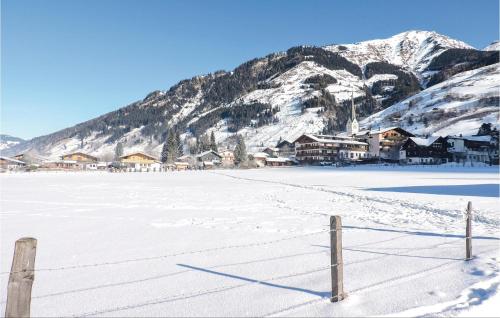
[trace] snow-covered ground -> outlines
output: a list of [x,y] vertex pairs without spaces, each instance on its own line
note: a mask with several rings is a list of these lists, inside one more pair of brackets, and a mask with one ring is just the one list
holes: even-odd
[[[364,119],[359,123],[363,127],[388,127],[395,124],[417,135],[434,135],[438,136],[455,135],[475,135],[482,123],[491,123],[496,127],[500,126],[499,112],[500,108],[493,102],[484,102],[489,98],[493,100],[499,96],[499,87],[500,69],[498,63],[454,75],[447,80],[424,90],[419,93],[389,107]],[[424,124],[423,117],[427,117],[429,121],[428,127]]]
[[[1,175],[1,206],[0,314],[4,312],[7,284],[15,239],[26,236],[38,238],[35,278],[31,311],[33,316],[347,316],[374,315],[493,315],[499,283],[499,173],[497,168],[405,167],[376,167],[283,168],[252,170],[226,170],[161,173],[42,173]],[[334,305],[327,300],[330,294],[329,215],[342,215],[343,228],[344,285],[349,297]],[[463,212],[468,201],[474,202],[473,251],[475,258],[469,262],[463,261],[465,250]]]

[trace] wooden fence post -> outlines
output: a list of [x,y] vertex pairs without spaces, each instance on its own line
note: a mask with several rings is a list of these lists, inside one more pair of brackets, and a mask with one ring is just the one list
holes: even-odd
[[8,283],[8,287],[5,317],[30,317],[31,290],[34,279],[34,265],[35,261],[37,240],[33,238],[22,238],[16,241],[12,265]]
[[472,231],[471,227],[472,217],[472,203],[469,201],[467,206],[466,217],[466,260],[468,260],[472,259]]
[[331,256],[331,269],[332,289],[331,302],[336,302],[340,301],[345,298],[343,287],[343,269],[342,246],[342,225],[340,216],[330,216],[330,234]]

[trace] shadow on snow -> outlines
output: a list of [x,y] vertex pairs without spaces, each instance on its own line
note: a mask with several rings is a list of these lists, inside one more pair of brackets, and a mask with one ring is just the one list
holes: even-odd
[[489,197],[500,197],[500,184],[470,184],[468,185],[443,185],[421,186],[390,187],[380,188],[367,188],[364,190],[371,191],[391,192],[410,193],[418,193],[425,194],[446,195],[468,196]]

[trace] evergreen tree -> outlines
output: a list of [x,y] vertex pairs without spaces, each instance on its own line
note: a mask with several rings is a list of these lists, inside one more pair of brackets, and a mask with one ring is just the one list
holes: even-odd
[[123,157],[123,144],[120,142],[119,141],[116,145],[115,150],[115,159],[117,162],[122,155]]
[[209,137],[205,134],[198,139],[198,146],[199,152],[203,152],[207,151],[211,149],[210,144]]
[[210,149],[216,152],[218,152],[217,144],[216,143],[215,138],[213,130],[211,133],[210,140]]
[[427,117],[424,117],[423,119],[423,123],[426,128],[427,126],[428,128],[429,124]]
[[237,142],[236,146],[234,150],[235,163],[238,164],[239,164],[246,161],[247,159],[246,146],[243,138],[241,135],[237,135]]
[[175,136],[177,147],[177,158],[183,155],[184,154],[183,149],[183,144],[181,140],[180,135],[178,131],[175,132]]
[[175,133],[172,129],[169,129],[166,143],[167,145],[167,157],[166,162],[168,163],[172,163],[176,160],[178,152],[178,148],[177,139]]
[[161,153],[161,161],[162,163],[166,163],[168,159],[168,145],[166,141],[163,145]]

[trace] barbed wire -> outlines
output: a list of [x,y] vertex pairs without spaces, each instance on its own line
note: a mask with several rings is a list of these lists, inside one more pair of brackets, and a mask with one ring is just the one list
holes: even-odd
[[285,241],[326,233],[336,232],[336,230],[328,230],[330,229],[308,233],[300,234],[279,239],[260,242],[232,245],[189,251],[147,257],[128,259],[106,262],[87,264],[73,265],[50,268],[42,268],[31,270],[27,270],[11,272],[0,272],[0,275],[33,272],[38,272],[57,271],[104,266],[116,265],[136,262],[156,260],[180,256],[187,255],[231,249],[253,247],[269,245]]
[[280,276],[276,276],[259,280],[254,280],[244,283],[232,285],[224,285],[213,288],[178,294],[158,298],[141,303],[116,307],[108,309],[94,311],[76,315],[72,317],[85,317],[113,312],[158,304],[166,302],[190,298],[200,296],[206,294],[229,290],[253,284],[267,284],[270,282],[278,280],[306,275],[327,270],[336,265],[330,265],[328,266],[324,266],[300,272],[295,272]]

